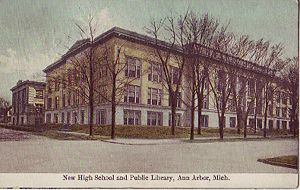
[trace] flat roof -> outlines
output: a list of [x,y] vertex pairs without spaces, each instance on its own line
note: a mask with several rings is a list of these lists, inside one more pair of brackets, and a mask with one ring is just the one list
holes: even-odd
[[47,86],[46,85],[46,83],[44,82],[35,81],[25,80],[26,81],[21,81],[16,84],[16,85],[9,90],[13,91],[16,90],[16,89],[21,87],[27,84],[30,85],[35,85],[43,87]]
[[[116,37],[142,44],[149,46],[158,46],[162,49],[167,49],[177,53],[182,53],[181,47],[174,45],[171,49],[169,43],[161,40],[157,40],[154,38],[131,31],[117,27],[114,27],[109,30],[101,34],[95,38],[94,43],[95,45],[113,37]],[[224,61],[226,57],[226,64],[233,64],[238,67],[260,73],[269,75],[272,73],[270,69],[264,67],[257,64],[231,55],[212,48],[197,44],[199,46],[201,46],[202,51],[197,55],[218,61]],[[46,68],[42,71],[46,73],[64,64],[69,57],[73,55],[90,46],[90,39],[83,39],[75,42],[72,46],[60,59],[46,67]],[[215,56],[220,54],[222,56]],[[212,53],[206,53],[210,51]],[[219,59],[222,58],[223,60]]]

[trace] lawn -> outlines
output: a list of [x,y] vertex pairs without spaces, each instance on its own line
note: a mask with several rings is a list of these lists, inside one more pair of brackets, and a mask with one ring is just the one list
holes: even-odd
[[[133,126],[117,125],[115,131],[115,136],[118,138],[131,138],[154,139],[182,138],[189,138],[190,134],[190,128],[184,127],[175,127],[175,136],[171,135],[171,127],[163,126]],[[57,124],[46,125],[38,126],[25,126],[21,127],[11,126],[1,126],[3,127],[12,129],[17,130],[34,132],[35,133],[41,135],[49,136],[50,138],[61,139],[89,139],[86,137],[79,137],[72,134],[65,134],[57,131],[63,126]],[[194,130],[195,138],[200,137],[219,137],[219,128],[202,128],[201,135],[197,135],[197,129]],[[111,134],[111,126],[93,126],[93,134],[97,136],[104,136],[109,137]],[[84,134],[89,134],[89,125],[73,125],[71,128],[71,132],[83,133]],[[233,128],[224,128],[224,136],[225,138],[229,136],[234,137],[243,137],[243,129],[241,129],[241,133],[237,135],[237,129]],[[274,137],[279,136],[283,136],[289,133],[286,131],[274,131],[271,133],[267,132]],[[255,135],[250,129],[247,133],[248,137],[252,135],[262,136],[262,131],[258,131]]]
[[[175,136],[171,135],[171,128],[163,126],[130,126],[118,125],[115,130],[116,134],[116,137],[123,138],[135,138],[152,139],[156,139],[179,138],[189,138],[190,134],[190,128],[178,127],[175,128]],[[201,135],[197,135],[197,129],[194,130],[195,137],[219,137],[219,128],[202,128]],[[110,136],[111,132],[111,126],[93,126],[93,133],[96,135],[106,136]],[[241,134],[237,134],[236,129],[228,128],[224,128],[224,137],[228,136],[243,137],[243,130],[241,130]],[[72,131],[84,133],[89,134],[89,127],[85,125],[77,125],[72,128]],[[253,131],[248,131],[249,135],[253,135]],[[257,132],[257,134],[262,136],[262,132]]]
[[287,156],[282,156],[270,158],[262,159],[258,159],[259,162],[262,162],[268,164],[279,166],[291,168],[298,169],[298,156],[294,155],[289,155]]

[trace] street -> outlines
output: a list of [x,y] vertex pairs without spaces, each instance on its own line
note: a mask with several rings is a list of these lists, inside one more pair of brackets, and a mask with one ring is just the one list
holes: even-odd
[[[122,172],[131,173],[166,173],[170,172],[175,173],[260,173],[279,173],[284,172],[293,173],[297,173],[297,170],[293,169],[269,165],[257,162],[257,158],[264,158],[285,155],[298,155],[298,141],[290,139],[280,140],[275,140],[227,142],[199,143],[193,143],[174,140],[174,143],[164,143],[152,145],[130,145],[118,144],[100,141],[80,141],[56,140],[41,136],[35,136],[25,132],[19,132],[6,129],[0,128],[0,148],[1,152],[0,161],[1,162],[0,169],[1,173],[30,173],[34,172],[43,173],[60,173],[64,172],[71,173],[85,172],[94,173]],[[19,133],[26,134],[24,139],[18,139],[18,142],[12,139],[5,138],[5,133],[10,135]]]

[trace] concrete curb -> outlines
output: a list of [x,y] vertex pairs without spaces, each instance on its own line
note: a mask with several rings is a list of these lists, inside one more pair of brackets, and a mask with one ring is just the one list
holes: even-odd
[[136,143],[118,142],[117,140],[113,140],[109,139],[111,140],[100,140],[100,141],[114,144],[129,145],[140,145],[138,146],[143,145],[161,145],[174,144],[174,143],[178,144],[182,141],[179,139],[175,139],[174,142],[161,142],[145,143]]
[[[126,145],[164,145],[171,144],[190,143],[216,143],[235,142],[254,141],[274,140],[281,140],[292,139],[288,137],[282,138],[284,137],[271,138],[269,137],[265,138],[261,137],[257,138],[245,138],[247,139],[242,138],[238,138],[228,137],[230,138],[225,138],[222,140],[221,140],[218,138],[210,138],[196,139],[192,140],[180,138],[176,139],[171,139],[168,141],[161,141],[166,139],[152,139],[152,141],[158,141],[156,142],[144,142],[146,143],[140,142],[135,143],[131,142],[123,142],[127,140],[130,141],[130,139],[119,139],[111,140],[113,139],[104,140],[100,140],[103,142],[115,144]],[[142,141],[145,139],[141,139],[140,141]],[[138,142],[139,140],[140,139],[136,139]]]

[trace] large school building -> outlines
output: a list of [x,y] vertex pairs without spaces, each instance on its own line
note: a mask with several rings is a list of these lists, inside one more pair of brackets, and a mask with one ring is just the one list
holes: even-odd
[[[124,68],[118,76],[118,83],[127,82],[123,87],[122,93],[117,93],[116,118],[116,125],[123,125],[164,126],[170,126],[171,120],[171,111],[168,91],[164,83],[162,71],[154,49],[158,47],[162,50],[167,47],[165,42],[156,43],[153,38],[123,29],[115,27],[95,38],[93,48],[99,53],[99,57],[103,58],[104,48],[107,58],[111,63],[118,56],[119,62],[125,64]],[[88,124],[88,104],[86,98],[80,95],[82,89],[70,90],[71,81],[76,79],[76,73],[70,72],[75,65],[74,61],[80,63],[80,60],[84,60],[84,55],[90,49],[91,44],[89,40],[78,40],[60,59],[43,70],[46,74],[45,109],[45,123],[53,123]],[[208,62],[203,64],[218,64],[221,62],[227,66],[234,62],[235,67],[239,67],[251,74],[253,80],[247,80],[247,92],[244,96],[252,97],[258,85],[254,79],[261,78],[263,81],[264,68],[258,65],[206,47],[200,47],[199,56]],[[289,116],[288,111],[290,107],[290,102],[287,94],[279,87],[276,93],[272,94],[272,100],[269,107],[268,112],[269,117],[267,122],[268,128],[289,128]],[[202,119],[203,127],[218,127],[218,116],[214,96],[207,81],[205,88],[205,97],[203,103]],[[185,72],[181,85],[180,92],[180,96],[177,103],[176,126],[188,127],[190,124],[190,113],[187,104],[189,96],[186,83],[188,82],[187,77],[188,73]],[[95,91],[94,112],[94,124],[99,125],[109,125],[111,122],[111,103],[107,101]],[[256,122],[254,122],[254,110],[250,110],[248,120],[249,125],[256,123],[257,128],[263,128],[263,104],[264,98],[261,98],[260,106],[255,109],[257,113]],[[225,127],[236,127],[237,121],[235,109],[232,105],[234,101],[228,100],[228,108],[225,114]],[[101,83],[109,73],[105,67],[105,60],[101,60],[95,68],[95,83]],[[172,82],[176,84],[178,79],[178,69],[175,63],[175,58],[171,56],[170,63]],[[197,111],[195,111],[195,126],[197,126]],[[174,47],[174,49],[173,54],[179,53]],[[82,77],[78,76],[79,86]]]

